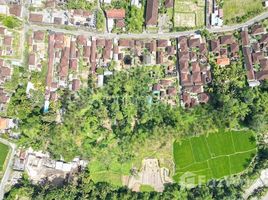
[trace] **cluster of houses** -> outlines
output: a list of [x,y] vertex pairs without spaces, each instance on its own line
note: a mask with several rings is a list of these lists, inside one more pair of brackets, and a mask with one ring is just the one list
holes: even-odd
[[[21,174],[15,177],[21,177],[22,173],[25,172],[28,174],[30,180],[36,183],[44,182],[48,181],[53,184],[57,185],[61,184],[71,178],[72,174],[79,172],[84,169],[87,165],[87,161],[76,158],[71,162],[58,161],[51,159],[49,154],[33,150],[30,148],[26,150],[24,149],[18,149],[15,156],[13,166],[14,174],[19,173]],[[11,180],[11,182],[15,183],[17,181]],[[14,180],[14,175],[12,176]]]
[[47,52],[47,43],[45,42],[46,34],[44,31],[36,31],[29,35],[28,41],[29,49],[28,63],[28,67],[30,71],[41,71],[42,69],[42,65],[45,61],[46,63],[47,56],[46,58]]
[[232,34],[226,34],[228,35],[223,35],[215,39],[210,40],[210,50],[213,54],[217,64],[222,67],[230,65],[231,61],[237,61],[239,58],[239,52],[240,48],[239,47],[239,43],[234,37]]
[[[80,9],[69,10],[61,9],[61,7],[59,7],[67,2],[63,0],[48,0],[44,2],[45,1],[37,0],[32,0],[31,3],[32,8],[33,6],[33,10],[29,12],[29,22],[36,23],[42,23],[58,25],[62,25],[79,26],[88,27],[94,29],[96,28],[96,12],[98,11],[91,11]],[[44,8],[42,9],[37,9],[39,8]]]
[[242,45],[242,50],[243,52],[245,69],[247,70],[247,78],[249,86],[253,87],[256,86],[260,85],[260,82],[268,79],[268,34],[266,30],[263,26],[259,24],[256,24],[250,28],[250,30],[249,31],[246,27],[241,33]]
[[199,103],[207,103],[209,99],[208,94],[204,92],[204,86],[211,82],[211,74],[210,67],[207,56],[208,51],[206,42],[200,35],[196,35],[191,37],[182,37],[178,38],[178,58],[180,78],[181,92],[181,102],[183,106],[187,107],[191,107],[196,105]]
[[22,17],[22,7],[21,2],[22,4],[21,0],[0,0],[0,14],[7,16],[8,15],[14,16],[20,18]]
[[17,32],[11,31],[6,28],[2,26],[0,26],[0,56],[10,57],[14,57],[18,49],[15,48],[16,44],[15,43],[15,39]]

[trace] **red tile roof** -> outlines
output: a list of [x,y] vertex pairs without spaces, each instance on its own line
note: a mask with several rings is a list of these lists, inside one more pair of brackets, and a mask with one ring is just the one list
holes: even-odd
[[43,20],[43,15],[42,14],[30,13],[29,20],[31,22],[42,22]]
[[106,12],[107,18],[117,19],[121,19],[125,18],[125,10],[123,9],[110,9],[112,10],[107,10]]

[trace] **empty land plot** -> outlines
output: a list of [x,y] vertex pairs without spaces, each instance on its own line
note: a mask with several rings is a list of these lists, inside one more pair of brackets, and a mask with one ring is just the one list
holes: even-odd
[[251,12],[257,12],[263,10],[262,0],[224,0],[223,9],[224,14],[224,18],[225,22],[237,17],[241,17],[246,15]]
[[256,153],[256,143],[255,138],[253,133],[249,131],[232,131],[228,132],[225,132],[209,134],[208,136],[203,135],[198,137],[194,137],[184,140],[180,142],[174,142],[173,153],[176,167],[176,171],[174,177],[173,177],[175,181],[179,182],[183,179],[185,179],[185,174],[191,174],[191,177],[195,177],[196,183],[198,183],[201,176],[203,181],[206,181],[212,178],[219,178],[240,172],[247,168],[253,157]]
[[204,25],[205,21],[205,1],[201,0],[196,1],[194,0],[175,0],[174,13],[174,26],[177,27],[200,27]]
[[3,169],[3,167],[7,156],[9,151],[9,147],[1,143],[0,144],[0,173]]

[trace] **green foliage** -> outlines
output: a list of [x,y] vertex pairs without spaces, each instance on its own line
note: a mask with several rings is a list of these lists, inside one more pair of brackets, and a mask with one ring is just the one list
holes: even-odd
[[0,175],[3,169],[4,164],[6,160],[7,154],[8,156],[9,148],[9,147],[1,143],[0,144],[0,153],[1,151],[0,156]]
[[134,6],[131,6],[129,9],[128,13],[127,11],[127,16],[125,20],[126,20],[127,24],[127,28],[128,32],[137,33],[141,33],[143,28],[144,20],[144,8],[142,7],[141,9]]
[[97,11],[96,20],[96,27],[98,31],[104,31],[105,29],[105,18],[103,12],[100,10]]
[[68,0],[66,5],[67,9],[78,9],[91,10],[97,5],[97,1],[94,0],[93,2],[90,2],[86,0]]
[[20,20],[17,18],[13,16],[10,16],[0,15],[0,22],[5,26],[12,29],[16,28],[20,28],[22,24]]

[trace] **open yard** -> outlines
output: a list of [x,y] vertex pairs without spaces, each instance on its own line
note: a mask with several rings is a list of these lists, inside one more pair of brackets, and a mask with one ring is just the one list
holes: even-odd
[[0,143],[0,175],[3,169],[6,158],[8,154],[9,150],[8,146],[4,145],[5,144]]
[[200,27],[204,25],[205,21],[205,1],[201,0],[175,0],[174,11],[174,26],[177,27]]
[[256,144],[253,132],[233,131],[230,132],[225,132],[209,134],[208,136],[204,135],[174,142],[173,148],[173,152],[176,168],[176,172],[173,178],[177,182],[184,181],[190,176],[192,182],[196,183],[205,182],[212,178],[221,178],[229,175],[238,173],[246,169],[256,152]]
[[262,0],[224,0],[223,8],[224,18],[225,23],[231,23],[231,21],[230,20],[235,18],[244,16],[251,12],[258,14],[259,14],[260,11],[263,10]]

